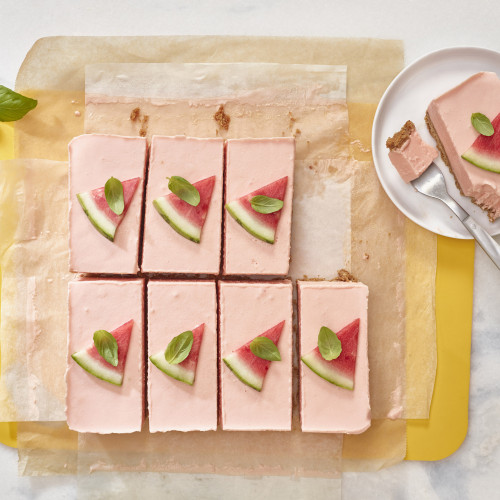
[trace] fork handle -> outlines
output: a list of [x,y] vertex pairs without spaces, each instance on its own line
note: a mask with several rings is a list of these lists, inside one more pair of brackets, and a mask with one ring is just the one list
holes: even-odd
[[481,247],[499,269],[500,269],[500,245],[480,226],[470,216],[461,221]]

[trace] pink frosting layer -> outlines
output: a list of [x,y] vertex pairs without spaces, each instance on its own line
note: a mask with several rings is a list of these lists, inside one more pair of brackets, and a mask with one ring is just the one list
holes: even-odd
[[398,149],[391,150],[389,153],[389,159],[396,168],[403,180],[407,183],[419,177],[428,167],[438,155],[438,151],[433,147],[424,142],[418,132],[414,130],[406,142]]
[[354,387],[353,391],[338,387],[323,379],[307,367],[304,363],[300,362],[301,426],[304,432],[362,433],[371,425],[371,418],[369,392],[369,381],[367,323],[368,287],[361,283],[325,282],[316,282],[298,281],[300,345],[300,355],[308,353],[317,346],[318,334],[322,326],[326,326],[334,331],[338,331],[359,317],[360,325]]
[[270,139],[236,139],[227,141],[226,182],[225,202],[230,202],[250,193],[285,176],[289,177],[281,216],[278,226],[274,244],[269,244],[254,237],[244,229],[225,211],[224,218],[225,230],[224,253],[224,274],[231,275],[245,274],[258,275],[287,275],[289,268],[294,166],[295,143],[294,138],[274,138]]
[[500,174],[483,170],[460,157],[472,144],[478,135],[471,123],[471,113],[479,112],[484,114],[492,121],[500,111],[500,81],[496,73],[482,72],[474,75],[462,83],[431,102],[427,111],[446,152],[452,169],[464,194],[475,199],[482,208],[493,210],[492,217],[496,218],[500,216]]
[[266,375],[262,390],[259,392],[241,382],[220,359],[222,429],[228,430],[291,430],[292,406],[292,286],[290,281],[269,283],[258,282],[250,283],[220,282],[220,342],[221,358],[225,356],[275,325],[281,321],[285,322],[278,345],[282,360],[272,362]]
[[138,271],[138,252],[143,190],[143,181],[141,181],[135,192],[126,214],[116,232],[114,242],[109,241],[94,228],[77,200],[76,194],[103,187],[111,175],[122,181],[138,177],[144,180],[147,151],[147,143],[145,138],[92,134],[75,137],[69,144],[69,158],[70,162],[69,183],[70,269],[75,272],[99,273],[134,274]]
[[151,432],[176,430],[181,431],[197,431],[217,430],[217,314],[215,282],[163,281],[149,281],[148,286],[148,357],[164,350],[172,338],[203,323],[205,324],[194,384],[192,386],[174,379],[163,373],[148,360],[148,391],[149,427]]
[[[221,138],[203,139],[180,136],[173,137],[153,136],[152,140],[147,191],[142,270],[149,272],[188,273],[197,273],[218,274],[220,266],[220,259],[222,219],[223,163],[224,142]],[[202,232],[200,243],[194,243],[174,231],[164,220],[152,204],[154,199],[170,194],[167,177],[175,175],[180,176],[193,183],[215,175],[216,179],[206,220]]]
[[[142,279],[134,280],[88,280],[69,282],[69,318],[68,365],[66,374],[67,390],[66,414],[69,428],[81,432],[106,433],[129,433],[141,430],[144,416],[144,360],[143,303],[144,283]],[[88,373],[71,358],[71,354],[86,348],[92,345],[94,331],[102,329],[111,331],[132,319],[134,322],[125,367],[124,377],[122,386],[115,386]]]

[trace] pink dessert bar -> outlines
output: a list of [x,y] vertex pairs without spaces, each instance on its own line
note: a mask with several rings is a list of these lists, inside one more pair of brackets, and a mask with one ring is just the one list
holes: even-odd
[[[272,138],[268,139],[232,139],[227,141],[226,180],[226,189],[225,198],[226,206],[239,199],[287,177],[286,189],[284,193],[283,203],[273,243],[260,239],[244,228],[247,219],[272,219],[276,214],[264,215],[252,213],[250,205],[246,206],[247,210],[233,215],[226,209],[224,215],[225,234],[224,239],[224,264],[223,273],[227,275],[287,275],[289,268],[294,167],[295,143],[293,138]],[[256,232],[264,239],[269,239],[266,235],[266,228],[257,222]],[[239,219],[239,223],[235,220],[235,216]]]
[[[300,395],[301,427],[303,432],[360,433],[366,430],[371,424],[370,413],[367,322],[368,288],[363,283],[297,281],[300,341]],[[349,378],[353,374],[344,366],[339,366],[320,359],[316,351],[314,362],[306,358],[318,347],[318,335],[322,327],[326,327],[338,334],[349,325],[357,324],[359,319],[359,328],[353,388],[349,390]],[[336,385],[327,380],[332,376],[332,366],[337,370],[334,376],[343,387]],[[346,342],[343,348],[347,352],[349,347]],[[338,358],[342,363],[350,361]]]
[[[222,211],[223,167],[224,145],[223,140],[218,138],[208,139],[193,138],[181,136],[170,137],[162,136],[153,136],[151,150],[146,201],[146,213],[144,233],[142,271],[149,272],[201,274],[218,274],[220,266]],[[193,207],[175,197],[168,188],[169,178],[178,175],[194,185],[206,186],[207,181],[212,189],[204,206],[204,190],[200,192],[202,198],[199,207]],[[200,210],[205,213],[207,207],[206,217],[199,234]],[[166,222],[167,217],[171,223]]]
[[[215,281],[161,281],[153,280],[148,283],[148,357],[148,388],[149,428],[151,432],[176,430],[181,431],[200,431],[215,430],[217,426],[217,306]],[[196,330],[201,330],[201,343],[198,347],[194,382],[184,373],[187,369],[191,369],[188,357],[184,362],[166,367],[170,376],[157,367],[166,365],[164,353],[170,341],[175,337],[186,331],[193,331],[194,335]],[[157,365],[153,364],[155,354],[158,357]],[[196,349],[194,340],[192,350]]]
[[[76,272],[106,274],[135,274],[138,270],[138,256],[142,208],[143,189],[146,165],[147,145],[145,138],[92,134],[75,137],[69,145],[69,221],[70,243],[70,270]],[[131,183],[133,187],[130,201],[125,195],[128,205],[111,242],[109,231],[113,232],[118,217],[111,212],[103,197],[105,184],[112,176],[124,184],[124,193],[128,192],[127,185]],[[101,189],[102,207],[91,194]],[[85,198],[85,209],[82,204]]]
[[[141,430],[144,416],[144,358],[143,305],[144,283],[142,279],[119,280],[97,280],[70,281],[69,288],[69,321],[67,383],[67,420],[69,428],[78,432],[109,433],[129,433]],[[98,330],[112,331],[130,322],[133,324],[127,351],[122,385],[115,385],[88,372],[73,359],[71,355],[93,346],[93,334]]]
[[[222,426],[223,430],[291,430],[292,404],[292,285],[288,280],[279,282],[219,282],[220,318],[220,383]],[[256,337],[278,325],[282,332],[276,344],[281,356],[281,361],[271,361],[260,391],[252,387],[253,383],[250,376],[244,381],[245,376],[232,371],[223,359],[228,360],[232,353]],[[252,371],[252,359],[247,365]],[[245,356],[252,356],[248,348]]]

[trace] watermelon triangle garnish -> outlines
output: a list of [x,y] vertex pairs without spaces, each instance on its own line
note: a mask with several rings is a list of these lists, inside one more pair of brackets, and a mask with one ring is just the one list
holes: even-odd
[[360,320],[358,318],[338,332],[337,336],[341,343],[342,347],[342,352],[338,358],[328,361],[323,358],[318,347],[300,358],[311,370],[324,379],[333,384],[346,389],[353,390],[356,364],[358,341]]
[[150,357],[151,362],[158,368],[166,374],[175,379],[190,385],[194,385],[197,364],[204,331],[205,324],[201,324],[192,330],[193,334],[193,343],[188,356],[181,362],[177,364],[171,364],[166,361],[165,356],[165,350],[151,356]]
[[486,136],[479,134],[478,136],[472,145],[461,157],[480,168],[497,173],[500,173],[500,112],[492,122],[494,133],[490,136]]
[[[257,391],[261,391],[265,377],[272,361],[262,359],[252,353],[250,346],[253,339],[248,342],[227,356],[223,358],[224,362],[233,373],[244,383]],[[270,339],[277,345],[281,335],[285,321],[282,321],[257,337],[265,336]]]
[[267,214],[260,213],[254,210],[251,205],[251,199],[256,196],[262,195],[284,201],[288,181],[288,177],[284,177],[236,200],[230,202],[226,204],[226,208],[229,214],[248,232],[252,235],[261,240],[271,244],[275,243],[275,236],[277,227],[281,216],[282,210]]
[[200,194],[200,203],[195,207],[184,201],[173,193],[167,195],[153,200],[153,205],[166,222],[178,233],[182,236],[194,242],[199,243],[201,239],[201,234],[208,212],[216,177],[213,176],[197,182],[193,184]]
[[97,349],[93,343],[87,348],[72,354],[71,357],[85,370],[98,378],[118,386],[122,386],[125,366],[134,321],[132,319],[109,333],[116,339],[118,346],[118,363],[116,368],[109,363],[98,353]]
[[118,215],[113,212],[106,201],[104,187],[97,188],[89,192],[80,193],[76,195],[79,202],[90,221],[99,232],[111,241],[114,241],[115,234],[118,227],[124,218],[132,199],[141,179],[139,177],[131,179],[122,182],[124,201],[124,209],[122,214]]

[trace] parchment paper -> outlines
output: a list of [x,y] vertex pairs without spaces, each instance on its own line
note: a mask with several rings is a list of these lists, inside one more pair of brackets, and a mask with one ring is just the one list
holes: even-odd
[[[46,39],[39,41],[28,55],[19,75],[17,88],[40,99],[39,107],[19,124],[17,131],[17,155],[65,159],[67,141],[83,131],[83,120],[74,111],[83,112],[83,75],[85,64],[100,62],[206,62],[255,61],[317,64],[348,64],[347,91],[350,117],[351,151],[356,159],[369,160],[371,119],[377,102],[387,85],[403,66],[403,54],[400,42],[378,40],[298,39],[201,37],[87,38],[76,37]],[[428,372],[431,389],[426,391],[426,397],[416,402],[416,406],[428,411],[434,375]],[[429,260],[421,264],[426,279],[434,274],[435,251]],[[435,325],[424,322],[423,327],[414,330],[429,332],[431,340]],[[400,456],[400,445],[390,452],[395,456]],[[422,359],[428,359],[427,353],[418,352]],[[432,341],[424,346],[433,350]],[[387,436],[380,435],[380,443],[384,442]]]
[[70,277],[68,270],[67,218],[60,216],[67,212],[67,163],[44,160],[8,160],[0,163],[0,225],[2,232],[0,247],[1,293],[2,303],[0,325],[1,359],[0,400],[0,421],[64,420],[66,327],[67,323],[67,284]]
[[[221,135],[225,137],[258,137],[295,136],[297,161],[295,171],[299,190],[294,200],[293,227],[308,228],[308,239],[301,245],[294,234],[292,246],[292,278],[301,277],[309,270],[305,256],[299,253],[305,248],[320,248],[314,276],[332,278],[340,267],[345,267],[350,248],[350,202],[337,213],[331,211],[330,198],[349,201],[350,191],[348,179],[350,169],[346,96],[346,67],[339,66],[228,63],[212,64],[103,64],[87,66],[85,129],[88,133],[138,134],[138,124],[130,119],[132,109],[140,108],[140,116],[148,116],[146,135],[163,134],[183,134],[201,137]],[[79,442],[79,471],[108,470],[156,470],[176,472],[277,475],[338,477],[342,445],[342,435],[318,436],[300,432],[298,422],[298,391],[296,386],[294,397],[294,428],[291,433],[267,432],[239,433],[228,432],[152,435],[147,432],[131,437],[121,437],[81,435]],[[228,130],[222,129],[213,117],[221,104],[230,119]],[[342,229],[341,237],[327,240],[337,229]],[[150,88],[146,83],[151,81],[160,82]],[[136,440],[128,448],[126,444],[131,438]],[[131,450],[142,450],[138,455]]]

